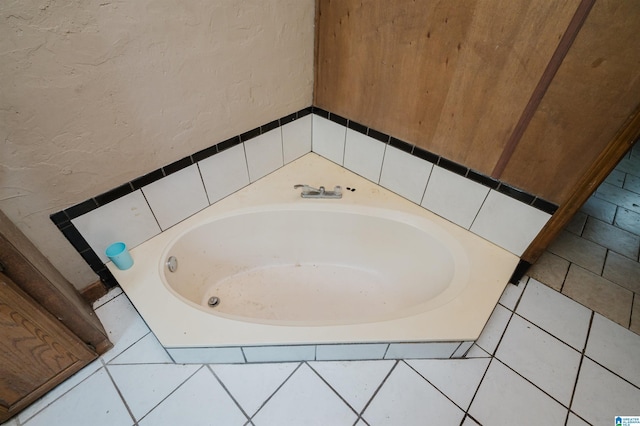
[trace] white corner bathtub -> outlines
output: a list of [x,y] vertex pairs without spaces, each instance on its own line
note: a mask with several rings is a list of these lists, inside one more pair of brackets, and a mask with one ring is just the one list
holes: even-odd
[[[247,362],[246,349],[259,346],[318,347],[322,345],[369,344],[378,345],[475,341],[484,326],[518,261],[516,256],[398,196],[314,154],[308,154],[200,212],[132,250],[135,263],[130,270],[120,271],[110,264],[109,268],[158,339],[179,362],[178,349],[237,348],[242,354],[225,361]],[[293,185],[298,183],[356,188],[355,192],[345,190],[342,199],[302,199]],[[177,259],[177,267],[173,273],[166,264],[170,257]],[[220,302],[212,308],[207,302],[213,296]]]

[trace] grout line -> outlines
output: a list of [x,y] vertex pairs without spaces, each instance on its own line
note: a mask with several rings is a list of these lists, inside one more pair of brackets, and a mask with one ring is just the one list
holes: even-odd
[[483,201],[475,214],[473,219],[471,223],[467,229],[470,233],[472,228],[479,215],[479,214],[487,201],[492,189],[489,189],[483,200]]
[[383,156],[380,168],[380,170],[376,184],[379,185],[380,185],[380,183],[384,166],[384,164],[386,156],[386,152],[388,144],[387,142],[386,144],[384,144]]
[[[29,417],[24,421],[20,421],[19,417],[22,411],[15,414],[12,418],[16,420],[20,426],[29,422],[46,409],[54,404],[81,384],[100,371],[105,365],[101,357],[99,357],[81,369],[65,380],[67,381],[84,369],[93,363],[97,361],[103,365],[99,367],[93,372],[70,388],[61,394],[46,405],[38,410]],[[30,405],[43,398],[48,394],[44,394],[39,398],[35,401],[33,401]],[[54,387],[52,390],[56,388]]]
[[[499,359],[494,357],[496,361],[503,365],[512,372],[521,378],[541,392],[543,393],[551,399],[562,407],[569,410],[571,408],[566,405],[557,399],[545,390],[538,385],[534,383],[529,379],[524,376],[513,368],[504,362]],[[577,382],[578,375],[576,375],[576,384]]]
[[[164,231],[159,223],[155,213],[151,207],[144,192],[141,187],[140,191],[146,203],[149,208],[156,223],[161,234]],[[159,234],[155,234],[154,236],[157,235]]]
[[375,398],[390,376],[396,368],[400,361],[401,360],[395,360],[395,362],[387,374],[373,393],[369,400],[367,402],[362,409],[358,417],[362,417],[362,416],[367,409],[371,403]]
[[[400,360],[420,377],[425,380],[428,384],[434,388],[447,399],[464,413],[466,413],[469,407],[465,408],[462,407],[441,390],[426,377],[421,374],[408,363],[406,359]],[[485,367],[485,371],[483,374],[483,378],[488,368],[489,363],[487,363],[487,367]],[[479,388],[479,383],[478,386]]]
[[[149,415],[149,414],[163,403],[188,381],[200,371],[204,368],[204,364],[200,364],[200,368],[198,368],[190,375],[183,381],[179,384],[167,395],[152,408],[146,413],[141,417],[140,421],[142,420]],[[146,365],[148,364],[143,364]]]
[[199,176],[203,186],[207,200],[208,205],[210,206],[212,203],[211,203],[209,195],[203,178],[200,167],[199,166],[199,162],[196,162],[195,164],[197,168]]
[[[491,353],[479,345],[478,346],[486,352],[493,358],[497,352],[498,349],[502,341],[511,321],[514,314],[514,312],[508,309],[503,307],[505,309],[509,312],[510,312],[509,318],[496,345],[495,349]],[[495,312],[495,307],[492,313]],[[500,305],[502,308],[502,305],[498,304],[496,306]],[[476,339],[476,343],[477,345],[477,341]],[[491,317],[490,315],[489,320]],[[486,328],[486,323],[485,326]]]
[[117,385],[105,363],[103,359],[101,359],[101,361],[106,372],[110,380],[119,396],[135,425],[138,425],[138,422],[133,414],[133,413],[122,393]]
[[425,200],[426,193],[429,183],[431,177],[435,166],[436,165],[432,164],[431,168],[427,177],[427,178],[423,192],[423,194],[418,205],[420,205],[422,208],[422,204]]
[[251,422],[250,421],[251,416],[248,415],[244,409],[232,394],[227,387],[223,382],[218,376],[210,365],[206,365],[205,368],[207,368],[213,375],[228,395],[234,402],[236,405],[245,416],[247,420],[247,422]]
[[[486,368],[471,399],[469,403],[469,407],[465,411],[465,415],[469,415],[469,411],[472,406],[475,399],[484,380],[492,363],[493,363],[495,358],[491,356],[488,363]],[[476,423],[480,424],[480,421]]]
[[296,372],[300,369],[304,362],[299,362],[298,365],[291,373],[274,391],[259,407],[253,415],[249,417],[249,421],[253,423],[252,420],[261,410],[280,390]]
[[578,381],[582,370],[583,361],[584,361],[587,343],[590,337],[591,328],[595,314],[594,311],[592,311],[585,341],[584,345],[582,349],[579,363],[575,381],[570,399],[568,408],[571,409],[577,388]]
[[627,328],[630,329],[632,325],[632,318],[633,320],[635,302],[636,294],[635,292],[632,292],[631,311],[629,319],[629,324]]
[[565,273],[563,278],[562,283],[559,290],[557,291],[561,294],[565,294],[561,291],[563,290],[566,283],[567,277],[568,279],[569,272],[573,263],[569,261],[569,265]]
[[310,365],[309,365],[307,361],[303,361],[312,371],[314,373],[340,398],[356,415],[358,417],[359,417],[359,413],[349,403],[332,385],[318,372]]

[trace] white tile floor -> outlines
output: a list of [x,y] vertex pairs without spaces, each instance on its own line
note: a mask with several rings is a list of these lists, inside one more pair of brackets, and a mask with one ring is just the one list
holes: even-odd
[[319,361],[239,365],[227,364],[174,364],[118,288],[96,303],[96,311],[115,344],[114,348],[8,422],[10,426],[63,425],[304,425],[513,425],[614,425],[615,415],[640,415],[640,336],[622,327],[534,280],[516,287],[509,285],[481,337],[465,359],[354,361]]

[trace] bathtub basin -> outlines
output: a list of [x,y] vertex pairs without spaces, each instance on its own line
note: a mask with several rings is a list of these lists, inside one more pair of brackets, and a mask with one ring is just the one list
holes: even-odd
[[[244,348],[268,345],[376,344],[474,341],[478,337],[507,283],[518,261],[515,255],[435,215],[421,207],[315,154],[310,153],[211,206],[130,251],[136,263],[130,270],[122,271],[108,264],[110,270],[163,346],[170,349],[205,348]],[[346,191],[340,200],[303,199],[293,185],[298,183],[356,188],[356,192]],[[166,262],[172,255],[177,261],[177,268],[171,273]],[[212,297],[220,298],[218,306],[210,307],[207,302]]]

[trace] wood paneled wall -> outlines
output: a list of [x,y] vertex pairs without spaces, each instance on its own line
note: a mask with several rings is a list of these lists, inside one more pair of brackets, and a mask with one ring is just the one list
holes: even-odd
[[570,196],[573,187],[614,137],[622,125],[640,104],[640,2],[625,0],[598,0],[595,4],[516,149],[501,179],[560,204]]
[[[320,107],[412,143],[488,175],[492,173],[505,147],[581,1],[515,0],[446,0],[442,1],[318,0],[316,68],[314,104]],[[577,181],[587,166],[576,166],[575,161],[592,161],[615,132],[640,98],[638,87],[638,44],[631,38],[640,26],[639,2],[623,0],[609,1],[600,0],[594,8],[540,106],[499,178],[515,186],[560,204],[566,197],[567,182]],[[600,116],[595,122],[590,119],[597,110]],[[594,108],[578,111],[583,103]],[[626,95],[621,105],[620,94],[627,91]],[[575,131],[582,132],[580,138],[572,136]],[[598,136],[603,142],[593,143]]]

